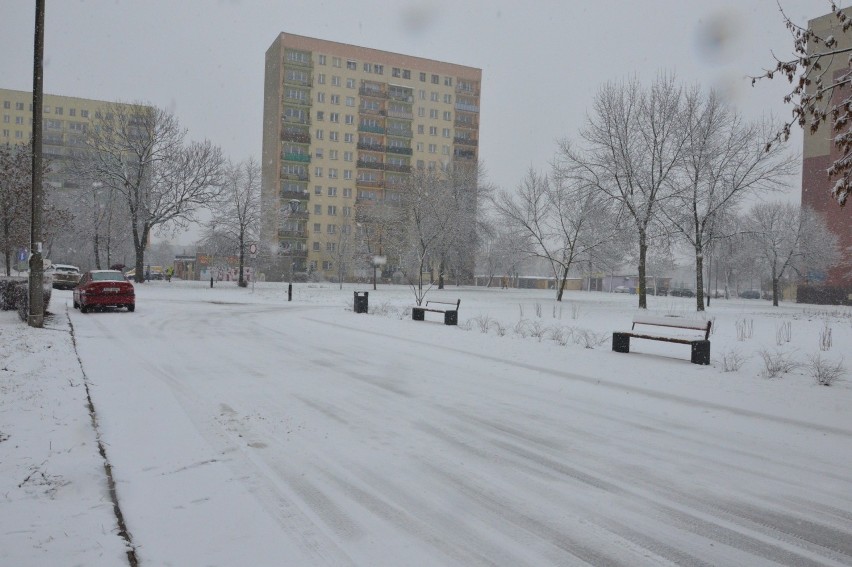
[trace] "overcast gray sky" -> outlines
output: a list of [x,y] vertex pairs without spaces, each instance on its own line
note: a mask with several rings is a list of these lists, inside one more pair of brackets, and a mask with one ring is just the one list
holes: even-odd
[[[172,110],[194,139],[210,138],[232,159],[260,158],[261,145],[264,53],[281,31],[482,68],[480,155],[491,182],[505,188],[515,187],[530,166],[543,171],[554,153],[557,139],[575,136],[600,84],[636,75],[647,82],[660,71],[674,72],[683,81],[723,90],[746,117],[759,118],[767,112],[786,119],[790,112],[781,99],[790,86],[778,79],[752,87],[746,77],[772,64],[772,53],[789,56],[792,43],[775,0],[408,0],[312,0],[46,0],[44,91],[48,93],[108,100],[143,101]],[[34,0],[2,0],[0,11],[0,87],[31,91]],[[831,10],[827,0],[779,0],[786,12],[800,25]],[[800,152],[801,138],[797,133],[792,150]]]

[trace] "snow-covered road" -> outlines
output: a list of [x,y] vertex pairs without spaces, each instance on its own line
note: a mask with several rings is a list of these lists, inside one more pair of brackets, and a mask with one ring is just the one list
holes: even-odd
[[[567,348],[533,341],[515,341],[431,323],[352,313],[344,308],[345,294],[310,302],[267,302],[243,294],[238,301],[215,300],[196,289],[177,294],[153,287],[140,289],[138,311],[85,314],[69,309],[77,345],[98,414],[125,518],[142,565],[465,565],[850,565],[852,556],[852,428],[788,413],[795,400],[747,399],[753,389],[718,391],[717,371],[674,359]],[[696,375],[706,384],[686,387]]]

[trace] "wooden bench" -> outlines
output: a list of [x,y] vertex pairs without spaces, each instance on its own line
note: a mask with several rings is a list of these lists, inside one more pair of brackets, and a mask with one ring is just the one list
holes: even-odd
[[[613,332],[612,351],[628,353],[630,345],[630,337],[691,345],[691,362],[695,364],[710,365],[710,344],[709,337],[711,326],[711,321],[695,321],[674,317],[661,317],[641,314],[637,314],[633,319],[632,331]],[[686,329],[705,332],[703,338],[654,334],[635,331],[637,325],[662,327],[674,329]]]
[[[460,304],[460,298],[456,303],[436,301],[427,301],[425,306],[418,306],[412,307],[412,319],[416,321],[421,321],[425,320],[425,311],[435,312],[444,314],[444,325],[458,325],[458,311]],[[434,305],[441,305],[454,306],[444,308],[434,307]]]

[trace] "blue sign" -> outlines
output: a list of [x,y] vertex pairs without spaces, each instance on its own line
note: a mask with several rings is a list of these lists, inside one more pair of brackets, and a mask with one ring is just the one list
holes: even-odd
[[18,254],[18,260],[20,261],[24,261],[27,259],[28,255],[28,250],[25,248],[20,248]]

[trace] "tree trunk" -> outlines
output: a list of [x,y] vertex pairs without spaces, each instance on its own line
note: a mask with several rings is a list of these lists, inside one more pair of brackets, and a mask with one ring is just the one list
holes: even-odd
[[638,279],[639,293],[639,309],[647,309],[646,286],[646,261],[648,244],[647,246],[647,236],[644,230],[641,230],[639,234],[639,264],[638,269],[639,275]]
[[704,311],[704,296],[703,267],[703,255],[700,247],[696,246],[696,307],[698,312]]
[[776,273],[776,269],[773,265],[772,274],[773,296],[773,306],[778,307],[778,298],[779,278]]
[[557,273],[557,296],[556,300],[560,302],[562,301],[565,283],[567,279],[568,271],[568,266],[563,267],[561,278]]

